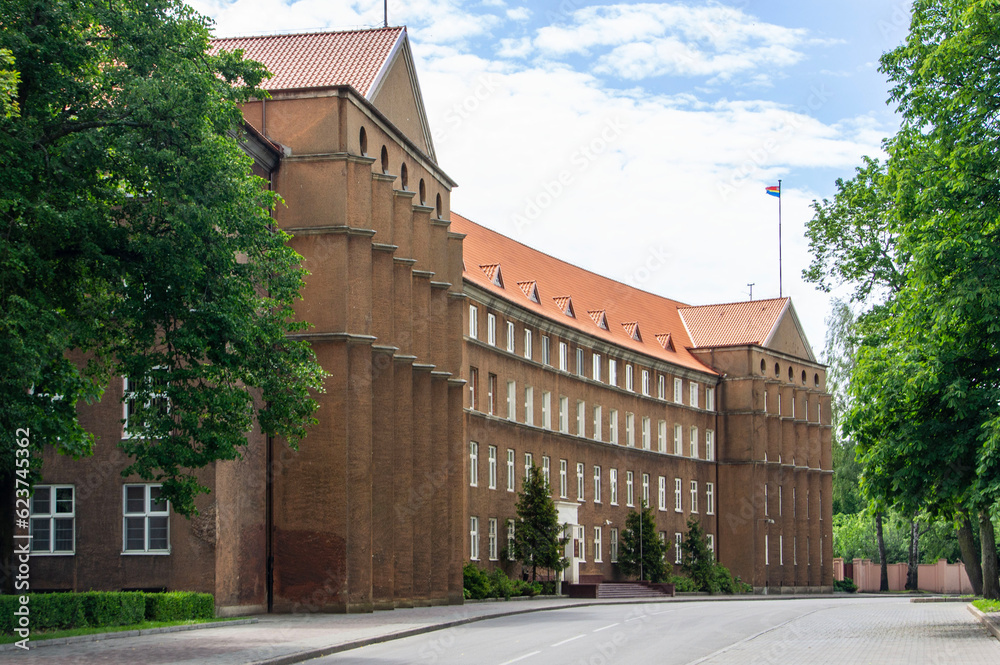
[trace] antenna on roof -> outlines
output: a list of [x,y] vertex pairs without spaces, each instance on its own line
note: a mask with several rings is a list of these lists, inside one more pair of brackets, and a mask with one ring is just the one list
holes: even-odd
[[384,12],[384,27],[388,27],[387,10],[387,0],[384,0],[384,8],[383,6]]
[[749,300],[752,301],[753,299],[752,291],[755,284],[756,283],[747,283],[747,284],[749,288]]

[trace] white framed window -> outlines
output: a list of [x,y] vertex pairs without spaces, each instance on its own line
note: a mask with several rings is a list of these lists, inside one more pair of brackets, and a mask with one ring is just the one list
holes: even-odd
[[642,447],[645,450],[651,450],[651,421],[649,417],[643,417],[641,423]]
[[593,407],[593,439],[596,441],[602,441],[602,407],[598,405]]
[[658,508],[661,512],[666,510],[666,504],[667,500],[666,495],[666,478],[663,476],[658,476]]
[[550,458],[547,456],[542,456],[542,474],[546,484],[551,488],[550,473]]
[[594,465],[594,503],[601,503],[601,467]]
[[679,478],[675,478],[675,482],[674,495],[675,503],[674,510],[679,513],[683,512],[682,499],[682,480]]
[[487,313],[487,343],[492,346],[496,346],[496,316],[492,313]]
[[644,396],[650,396],[650,382],[649,371],[643,368],[641,375],[641,391]]
[[711,461],[715,459],[714,434],[714,430],[706,430],[706,436],[705,459],[706,459]]
[[31,555],[71,555],[75,553],[75,489],[73,485],[36,485],[31,497],[29,531],[31,538],[30,549]]
[[641,478],[642,484],[642,496],[641,496],[643,504],[647,507],[650,505],[649,498],[649,473],[643,473]]
[[586,549],[585,527],[579,526],[575,528],[577,541],[578,539],[580,543],[580,558],[579,556],[581,562],[586,562]]
[[542,339],[542,360],[543,364],[547,365],[551,365],[550,348],[550,340],[549,336],[543,335],[541,339]]
[[657,380],[657,396],[659,400],[665,400],[665,376],[659,373]]
[[619,439],[618,436],[618,411],[612,408],[609,412],[609,442],[613,444],[618,444]]
[[601,361],[601,357],[598,353],[593,353],[592,358],[592,376],[593,380],[597,381],[601,381],[602,374]]
[[691,513],[698,513],[698,482],[693,479],[690,483],[690,491]]
[[524,466],[525,473],[524,475],[526,481],[529,476],[531,469],[533,465],[533,457],[532,453],[524,453]]
[[627,506],[632,507],[634,506],[634,475],[633,471],[626,471],[626,492]]
[[507,448],[507,483],[506,488],[508,492],[514,492],[516,484],[515,477],[515,450]]
[[584,479],[585,467],[583,463],[577,463],[576,467],[577,481],[577,501],[585,501],[585,481]]
[[507,556],[508,560],[513,561],[515,558],[515,521],[512,519],[508,519],[507,524]]
[[797,537],[793,535],[793,565],[797,566]]
[[532,360],[532,330],[525,328],[524,333],[524,349],[523,354],[525,359]]
[[[766,482],[763,486],[764,494],[764,515],[767,516],[769,515],[769,498],[768,485]],[[808,519],[808,513],[807,516]]]
[[488,523],[488,552],[489,560],[494,561],[498,560],[498,522],[497,518],[489,518]]
[[568,397],[560,396],[559,428],[560,433],[568,434],[569,429],[568,428],[569,411],[568,404]]
[[683,382],[681,378],[674,378],[674,396],[673,401],[676,403],[682,403],[683,399]]
[[618,559],[618,528],[610,528],[610,541],[609,545],[610,553],[610,559],[612,563],[617,563]]
[[473,410],[478,410],[478,394],[479,392],[478,369],[474,367],[470,367],[469,382],[470,408]]
[[714,483],[706,483],[706,514],[711,515],[715,514],[714,487]]
[[585,376],[585,368],[584,364],[585,353],[583,348],[577,347],[576,352],[576,371],[577,375],[582,377]]
[[568,344],[565,342],[559,342],[559,369],[562,371],[568,371]]
[[474,442],[470,442],[469,452],[470,466],[470,486],[474,487],[478,487],[478,443],[473,441]]
[[690,427],[690,457],[695,459],[699,459],[698,444],[698,427]]
[[698,408],[699,404],[699,384],[695,382],[691,382],[689,389],[690,402],[690,406]]
[[674,424],[674,447],[673,454],[678,455],[682,455],[682,426],[679,424]]
[[472,516],[470,518],[470,560],[479,560],[479,522],[478,517]]
[[585,437],[586,435],[585,431],[586,411],[585,402],[578,400],[576,407],[576,435],[580,437]]
[[630,447],[635,447],[635,441],[634,414],[630,412],[626,412],[625,418],[626,436],[626,445]]
[[564,499],[568,497],[568,462],[564,459],[560,459],[560,480],[559,485],[560,493],[559,491],[560,498]]
[[495,415],[496,411],[497,391],[497,375],[492,373],[488,373],[488,408],[487,413],[490,415]]
[[705,408],[709,411],[715,411],[715,387],[707,387],[705,396],[706,404]]
[[552,429],[551,420],[551,393],[547,391],[543,391],[542,396],[542,424],[543,428],[551,430]]
[[515,323],[512,321],[507,321],[506,350],[511,353],[515,353]]
[[533,387],[527,386],[525,389],[525,423],[534,426],[534,394]]
[[[137,416],[140,410],[145,410],[160,416],[169,412],[169,404],[166,390],[168,383],[165,377],[167,368],[163,366],[153,367],[151,374],[144,379],[137,379],[127,376],[123,376],[123,417],[124,421],[123,438],[142,437],[145,424],[137,421]],[[142,392],[146,392],[147,399],[141,409],[138,400]],[[148,392],[140,390],[140,381],[145,382],[148,387]]]
[[497,479],[498,475],[497,462],[497,446],[490,445],[488,448],[488,477],[489,489],[494,490],[497,488]]
[[469,305],[469,337],[473,339],[478,339],[478,307],[475,305]]
[[[764,545],[765,565],[768,566],[769,564],[769,541],[768,534],[764,533]],[[807,542],[808,545],[808,539]]]
[[611,468],[609,471],[609,480],[610,502],[612,506],[618,505],[618,482],[617,484],[618,477],[616,468]]
[[678,565],[682,563],[682,533],[678,532],[675,532],[675,559],[674,563]]
[[707,534],[706,538],[709,551],[711,552],[712,560],[716,560],[715,551],[714,534]]
[[777,415],[780,416],[782,415],[782,400],[780,392],[776,395],[777,405]]
[[617,386],[617,363],[616,359],[609,359],[609,378],[608,383],[613,386]]
[[161,484],[128,484],[123,486],[123,553],[130,554],[157,553],[161,554],[170,552],[169,535],[169,502],[161,499]]
[[665,420],[658,420],[658,452],[666,454],[667,450],[667,424]]
[[516,381],[507,381],[507,419],[510,421],[516,421]]
[[783,488],[780,484],[778,487],[778,507],[779,511],[778,514],[781,518],[783,509],[782,504],[783,492],[782,490]]
[[597,564],[603,562],[602,553],[602,527],[598,526],[594,526],[594,560]]
[[790,400],[791,404],[791,417],[794,419],[796,416],[796,401],[793,394]]
[[625,386],[626,390],[634,392],[634,369],[632,363],[627,363],[625,366]]
[[766,389],[763,394],[763,412],[767,414],[768,408],[768,392]]
[[779,534],[779,565],[783,565],[783,535]]

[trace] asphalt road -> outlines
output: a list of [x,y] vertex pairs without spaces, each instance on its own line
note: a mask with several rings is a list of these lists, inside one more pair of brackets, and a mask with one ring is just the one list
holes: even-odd
[[358,649],[307,662],[314,664],[392,665],[409,663],[508,665],[515,663],[536,664],[602,665],[610,663],[705,664],[791,663],[805,665],[868,663],[1000,664],[1000,642],[987,634],[962,603],[910,603],[908,599],[821,598],[792,600],[704,602],[583,607],[493,619]]

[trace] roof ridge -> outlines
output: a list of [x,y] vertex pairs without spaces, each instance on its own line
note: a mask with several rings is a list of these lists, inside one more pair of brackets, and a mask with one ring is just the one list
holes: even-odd
[[699,305],[685,305],[678,308],[679,310],[713,307],[717,307],[731,305],[743,305],[753,303],[775,302],[782,301],[789,301],[791,297],[787,296],[782,297],[741,301],[735,301],[720,303],[710,303]]
[[272,39],[277,38],[340,34],[387,31],[395,31],[399,30],[406,31],[406,25],[394,26],[362,27],[339,30],[322,29],[290,32],[276,32],[226,36],[220,37],[211,37],[210,42],[233,40],[264,39]]

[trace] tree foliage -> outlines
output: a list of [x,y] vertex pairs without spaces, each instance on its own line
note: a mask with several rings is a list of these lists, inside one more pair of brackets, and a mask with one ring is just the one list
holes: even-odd
[[626,518],[625,528],[622,530],[619,544],[618,565],[622,572],[627,576],[655,582],[663,582],[667,576],[665,557],[668,547],[661,539],[656,526],[655,517],[651,508],[643,501],[639,511],[630,510]]
[[532,465],[519,493],[516,508],[518,520],[514,534],[514,557],[525,566],[532,568],[532,581],[536,580],[538,568],[560,571],[567,566],[567,562],[563,555],[563,551],[566,541],[563,535],[564,527],[559,523],[557,510],[553,501],[549,484],[538,467]]
[[77,420],[77,404],[98,400],[113,376],[131,376],[135,417],[122,446],[133,460],[126,472],[163,483],[164,494],[177,512],[190,513],[201,487],[193,471],[214,461],[238,458],[253,427],[294,442],[304,435],[316,406],[308,391],[320,388],[323,375],[308,346],[287,336],[305,326],[295,321],[292,306],[304,277],[299,258],[286,244],[287,236],[274,228],[269,214],[279,198],[251,170],[251,160],[239,149],[240,102],[267,94],[258,87],[267,74],[261,64],[242,60],[241,53],[208,54],[210,22],[177,0],[0,0],[1,98],[12,102],[0,116],[0,155],[4,176],[0,189],[0,460],[10,470],[15,428],[29,427],[36,449],[47,444],[70,456],[89,455],[94,441]]

